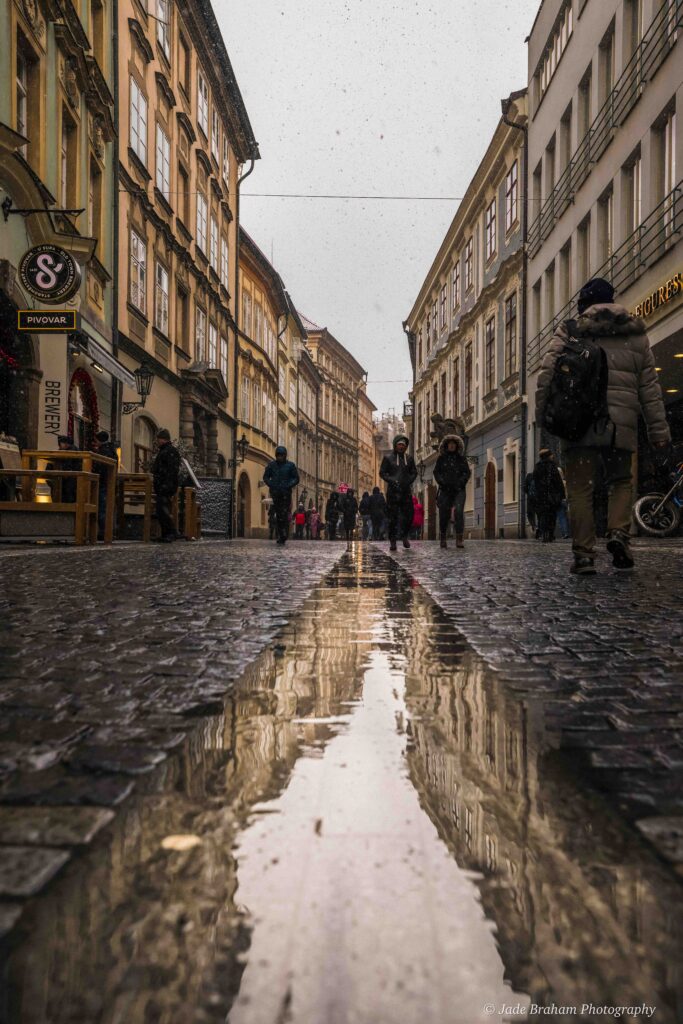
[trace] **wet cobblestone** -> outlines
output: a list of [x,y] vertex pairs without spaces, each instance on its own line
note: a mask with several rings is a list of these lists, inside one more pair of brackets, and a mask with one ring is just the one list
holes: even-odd
[[[223,698],[243,671],[300,605],[341,554],[341,545],[307,545],[304,559],[293,545],[283,550],[259,543],[116,547],[109,550],[13,550],[0,553],[0,892],[5,897],[31,895],[43,886],[68,857],[46,849],[58,845],[66,850],[88,842],[112,814],[85,807],[114,808],[192,732],[200,718],[223,711]],[[25,857],[24,849],[35,849],[36,856]],[[3,919],[15,919],[8,906]]]
[[568,545],[502,542],[467,542],[465,550],[442,550],[434,543],[420,542],[394,556],[445,610],[475,650],[483,655],[517,697],[540,706],[547,728],[557,733],[557,742],[576,758],[577,770],[587,770],[598,785],[614,794],[619,807],[683,874],[683,621],[681,606],[683,547],[678,541],[656,544],[636,543],[637,570],[632,574],[615,574],[607,557],[597,559],[598,576],[575,578],[568,574],[571,557]]

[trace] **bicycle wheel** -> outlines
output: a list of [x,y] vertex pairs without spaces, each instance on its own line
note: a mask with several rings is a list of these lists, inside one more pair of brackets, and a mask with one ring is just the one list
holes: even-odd
[[645,534],[657,537],[663,537],[671,535],[678,528],[680,521],[680,509],[672,502],[667,502],[657,511],[664,495],[650,494],[642,497],[634,505],[634,515],[639,527]]

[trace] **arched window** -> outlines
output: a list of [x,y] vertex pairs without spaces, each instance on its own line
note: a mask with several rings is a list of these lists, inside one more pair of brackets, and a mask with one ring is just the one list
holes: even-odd
[[133,438],[134,450],[134,472],[146,472],[150,469],[153,456],[153,450],[156,437],[156,428],[153,422],[146,416],[138,416],[135,421]]

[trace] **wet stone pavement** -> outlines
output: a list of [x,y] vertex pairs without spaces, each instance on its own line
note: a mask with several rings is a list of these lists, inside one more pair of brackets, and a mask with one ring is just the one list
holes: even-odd
[[[574,1006],[577,1020],[605,1020],[598,1006],[657,1007],[627,1018],[666,1024],[683,1019],[682,886],[676,873],[680,756],[678,547],[646,551],[650,594],[620,579],[567,580],[565,558],[534,545],[473,543],[464,554],[419,545],[393,559],[373,545],[304,544],[277,551],[264,543],[151,548],[90,552],[19,553],[0,557],[5,586],[1,601],[0,754],[0,1023],[133,1024],[229,1021],[233,1024],[451,1024],[534,1016],[534,1007]],[[617,760],[623,749],[647,759]]]

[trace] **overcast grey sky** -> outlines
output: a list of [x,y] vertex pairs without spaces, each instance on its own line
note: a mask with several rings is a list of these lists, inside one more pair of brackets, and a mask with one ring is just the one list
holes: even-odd
[[526,38],[541,0],[308,0],[251,0],[242,4],[213,0],[262,157],[243,186],[242,223],[278,269],[299,311],[334,334],[369,372],[369,395],[381,411],[401,408],[410,386],[411,369],[402,326],[457,207],[457,202],[255,198],[246,193],[304,193],[462,197],[500,117],[500,99],[526,84]]

